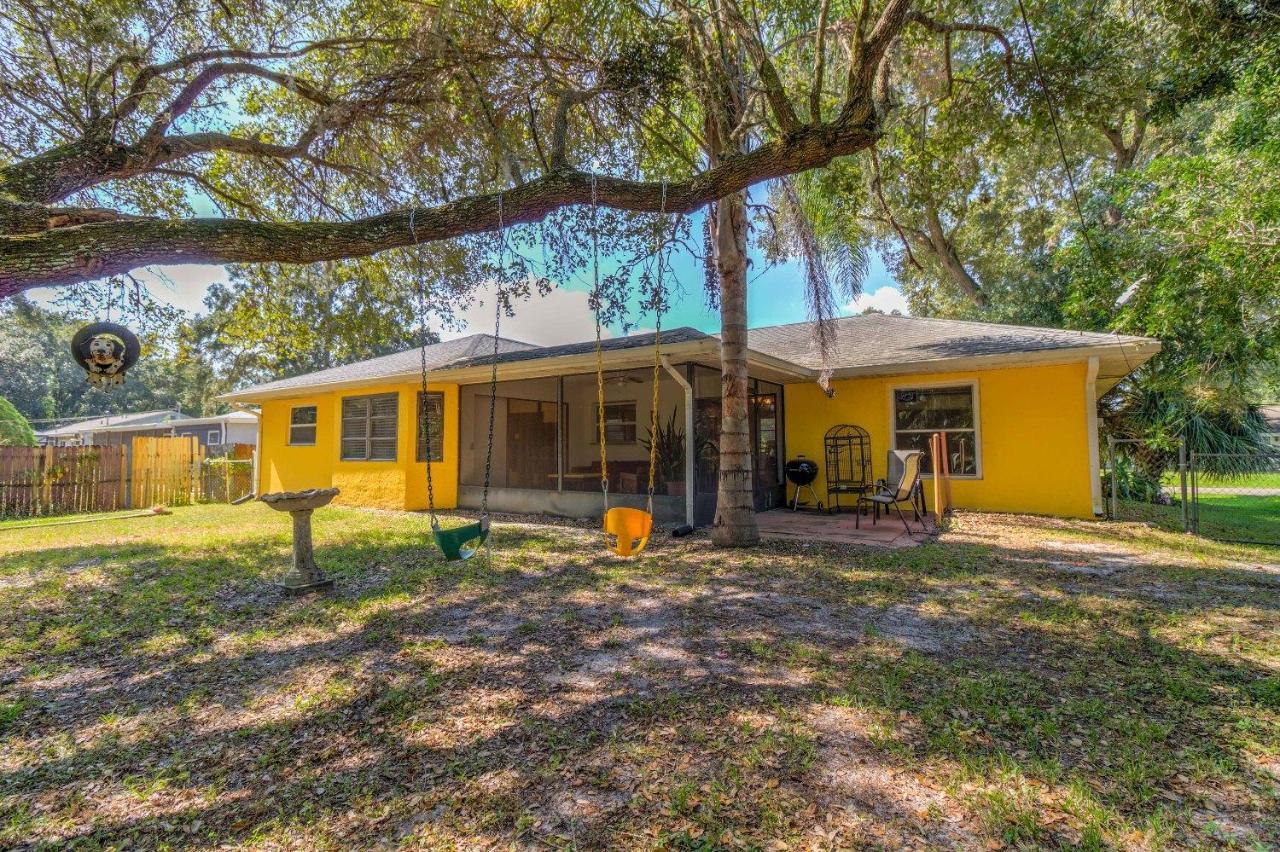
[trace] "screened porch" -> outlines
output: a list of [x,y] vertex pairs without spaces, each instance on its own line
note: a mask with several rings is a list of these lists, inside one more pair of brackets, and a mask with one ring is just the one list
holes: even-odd
[[[496,511],[557,514],[583,518],[601,513],[604,505],[596,375],[588,373],[498,382],[493,409],[494,437],[490,471],[489,507]],[[720,416],[720,374],[718,368],[685,362],[661,371],[658,387],[657,450],[653,473],[655,514],[659,521],[709,523],[714,514],[718,472]],[[653,388],[651,368],[608,371],[604,375],[604,412],[609,504],[644,507],[648,493]],[[752,378],[750,389],[757,508],[764,509],[783,503],[781,466],[781,387]],[[478,509],[484,485],[489,411],[489,385],[475,384],[460,388],[460,505]],[[692,459],[686,436],[694,433]]]

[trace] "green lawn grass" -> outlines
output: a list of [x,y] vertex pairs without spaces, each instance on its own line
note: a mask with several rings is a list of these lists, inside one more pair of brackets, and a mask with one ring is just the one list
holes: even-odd
[[338,582],[332,595],[287,600],[272,586],[289,562],[288,518],[257,505],[178,508],[173,515],[33,529],[0,526],[0,846],[63,848],[586,848],[743,849],[876,847],[1273,848],[1280,842],[1280,561],[1275,550],[1217,543],[1147,525],[959,514],[941,538],[903,552],[779,544],[746,551],[716,551],[705,537],[659,538],[631,563],[602,554],[596,530],[497,522],[491,557],[447,565],[431,550],[425,517],[331,507],[315,513],[317,559]]
[[[1270,496],[1243,495],[1202,492],[1198,495],[1199,507],[1199,533],[1202,537],[1229,541],[1258,542],[1280,546],[1280,495]],[[1133,501],[1120,501],[1118,514],[1121,519],[1147,521],[1167,530],[1183,530],[1182,507],[1177,504],[1164,506]]]
[[[1198,476],[1200,487],[1223,487],[1248,489],[1252,488],[1263,489],[1280,489],[1280,472],[1262,472],[1233,476],[1220,476],[1201,472]],[[1172,472],[1165,475],[1162,479],[1162,483],[1167,486],[1179,486],[1181,481],[1178,473]]]

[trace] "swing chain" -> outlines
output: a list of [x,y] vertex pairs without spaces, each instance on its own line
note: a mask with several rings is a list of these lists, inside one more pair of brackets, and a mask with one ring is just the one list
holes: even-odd
[[409,224],[415,247],[416,291],[421,337],[420,345],[421,395],[418,412],[420,419],[419,423],[424,447],[427,484],[428,511],[433,531],[439,531],[440,527],[434,504],[434,493],[432,471],[429,397],[428,366],[426,349],[429,331],[427,320],[427,300],[423,280],[422,263],[415,223],[416,207],[410,213]]
[[[655,314],[655,330],[654,361],[652,385],[651,418],[649,437],[649,465],[647,499],[647,511],[652,516],[656,474],[657,436],[659,417],[661,366],[662,361],[661,348],[661,330],[663,291],[662,287],[664,268],[662,255],[663,241],[663,223],[659,222],[659,227],[655,234],[655,243],[654,256],[657,267],[653,295],[653,303]],[[665,217],[667,197],[667,181],[663,180],[661,190],[660,217]]]

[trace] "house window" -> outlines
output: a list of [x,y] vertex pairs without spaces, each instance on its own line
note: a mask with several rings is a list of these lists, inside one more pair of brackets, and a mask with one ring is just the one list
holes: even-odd
[[207,434],[207,439],[206,443],[210,445],[216,445],[220,443],[220,432],[217,430],[210,430]]
[[435,462],[443,461],[444,402],[442,393],[429,393],[425,395],[421,392],[417,393],[417,441],[415,459],[420,462],[427,460],[424,430],[424,404],[426,409],[426,423],[430,436],[430,461]]
[[636,405],[633,401],[624,403],[611,403],[604,406],[605,433],[607,442],[626,443],[635,443],[637,439],[636,418]]
[[317,406],[299,406],[291,408],[288,445],[301,446],[312,446],[316,444],[317,416]]
[[398,393],[343,398],[342,404],[341,460],[395,461],[397,456]]
[[900,450],[919,450],[925,452],[923,472],[932,473],[934,464],[929,451],[930,436],[940,432],[946,435],[951,476],[974,477],[980,476],[977,437],[977,410],[975,385],[967,385],[918,388],[900,388],[893,391],[894,447]]

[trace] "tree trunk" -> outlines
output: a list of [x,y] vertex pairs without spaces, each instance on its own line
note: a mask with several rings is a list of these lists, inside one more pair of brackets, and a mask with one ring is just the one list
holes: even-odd
[[716,265],[720,280],[722,399],[717,509],[712,532],[713,544],[724,547],[752,546],[760,541],[754,510],[752,461],[746,352],[747,348],[747,219],[744,193],[738,192],[721,199],[716,207]]

